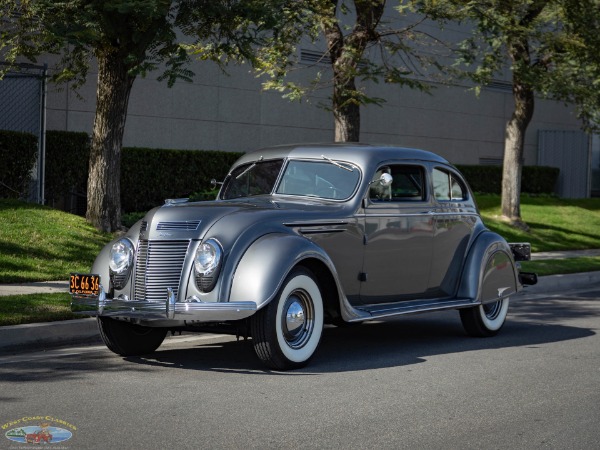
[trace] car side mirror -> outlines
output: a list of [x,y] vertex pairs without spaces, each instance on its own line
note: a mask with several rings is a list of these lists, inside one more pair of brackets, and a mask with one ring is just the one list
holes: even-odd
[[380,185],[384,187],[387,187],[391,185],[393,181],[393,177],[388,173],[382,173],[380,178],[379,181]]
[[223,182],[219,182],[215,179],[214,178],[210,180],[210,185],[212,190],[216,189],[218,185],[223,185]]

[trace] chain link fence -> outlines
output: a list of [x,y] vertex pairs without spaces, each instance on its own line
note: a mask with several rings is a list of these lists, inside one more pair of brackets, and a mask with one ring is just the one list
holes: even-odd
[[0,81],[0,129],[5,130],[31,133],[38,138],[38,155],[36,163],[32,170],[32,179],[29,190],[28,201],[44,204],[45,137],[46,81],[47,67],[28,64],[18,64],[9,66],[4,63],[0,62],[0,70],[8,67],[8,71]]

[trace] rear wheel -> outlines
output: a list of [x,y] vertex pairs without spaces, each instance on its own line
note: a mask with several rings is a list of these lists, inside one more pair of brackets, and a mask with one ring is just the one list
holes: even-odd
[[270,368],[282,370],[299,368],[305,366],[313,355],[317,348],[322,334],[324,312],[321,292],[313,274],[306,269],[300,267],[294,269],[285,280],[276,298],[254,315],[251,320],[251,330],[254,348],[257,355],[262,362]]
[[476,337],[487,337],[496,335],[505,323],[509,305],[509,299],[507,298],[490,303],[460,310],[461,321],[466,332],[470,335]]
[[147,354],[155,351],[162,343],[167,333],[167,329],[161,328],[146,327],[106,317],[98,317],[98,324],[101,337],[107,347],[113,352],[122,356],[131,356]]

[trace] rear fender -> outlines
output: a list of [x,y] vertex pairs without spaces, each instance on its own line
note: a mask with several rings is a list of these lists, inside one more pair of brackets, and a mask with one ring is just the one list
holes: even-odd
[[325,251],[307,239],[300,236],[280,233],[273,233],[261,237],[252,244],[247,250],[240,261],[234,273],[229,300],[230,302],[247,301],[256,302],[258,310],[272,300],[279,290],[285,278],[292,269],[303,260],[316,258],[324,263],[335,276],[334,267]]
[[522,287],[518,280],[518,273],[509,244],[499,235],[489,231],[484,231],[476,239],[468,254],[467,260],[462,275],[457,297],[469,299],[476,303],[484,304],[508,297],[519,291]]

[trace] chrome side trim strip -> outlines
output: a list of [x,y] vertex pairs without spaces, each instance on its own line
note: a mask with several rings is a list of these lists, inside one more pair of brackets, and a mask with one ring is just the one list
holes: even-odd
[[369,217],[409,217],[448,216],[474,216],[478,217],[478,214],[470,212],[446,212],[426,211],[415,213],[372,213],[367,214],[363,213],[355,214],[354,217],[362,218]]
[[357,309],[364,313],[369,315],[347,320],[349,322],[361,322],[361,321],[392,317],[402,315],[413,314],[425,312],[476,306],[481,303],[466,299],[459,299],[461,300],[448,301],[416,305],[376,305],[370,308],[368,307],[359,307]]

